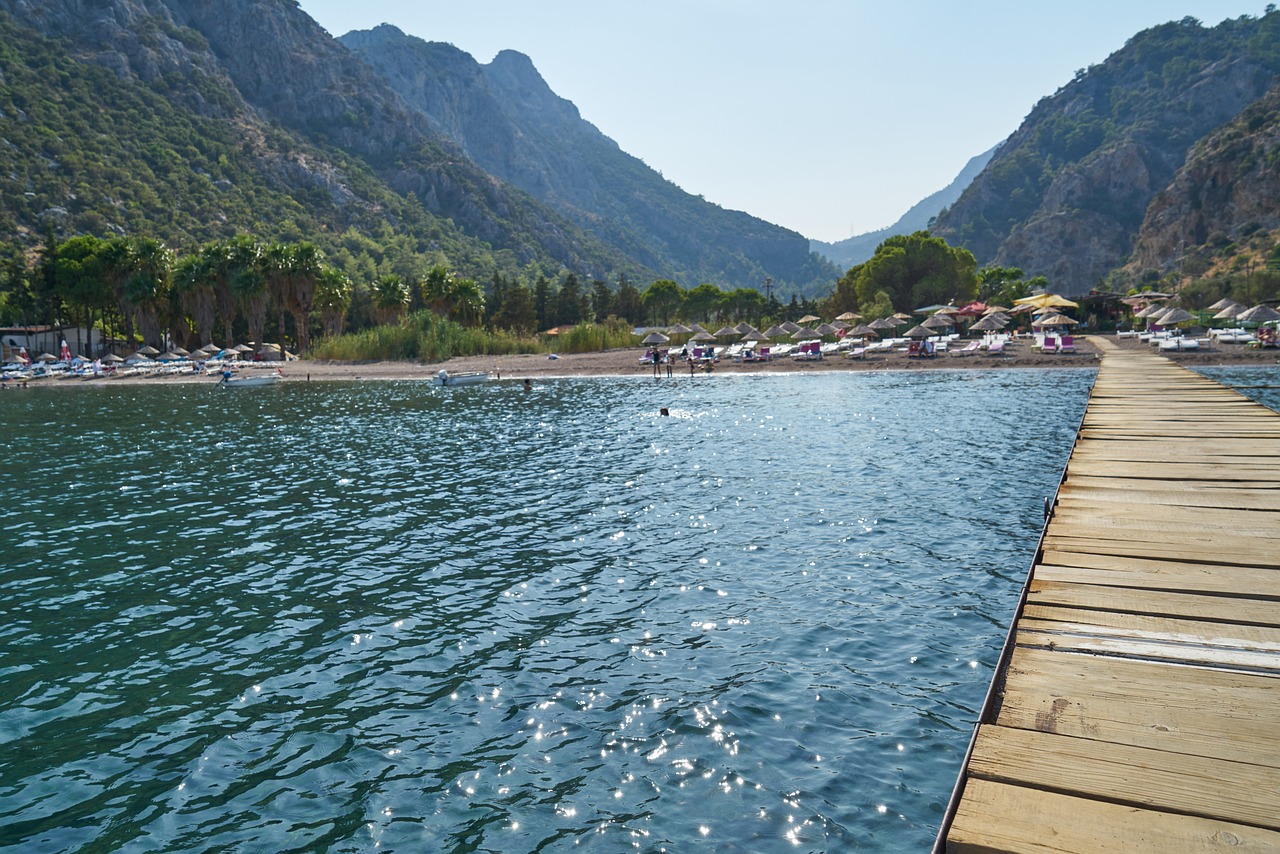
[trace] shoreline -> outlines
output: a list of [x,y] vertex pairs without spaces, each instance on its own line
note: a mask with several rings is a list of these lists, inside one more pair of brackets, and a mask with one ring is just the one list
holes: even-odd
[[[302,360],[283,363],[258,363],[239,372],[244,377],[283,368],[285,383],[314,381],[429,380],[441,369],[454,373],[469,371],[492,371],[504,380],[616,377],[654,378],[652,365],[640,362],[646,348],[637,347],[548,358],[547,354],[523,354],[459,357],[440,363],[385,361],[359,363]],[[841,356],[814,361],[783,359],[775,362],[753,363],[719,362],[709,376],[806,374],[844,372],[1096,368],[1103,349],[1148,349],[1135,339],[1118,339],[1112,336],[1076,337],[1076,354],[1043,354],[1030,351],[1030,340],[1020,340],[1013,351],[1003,356],[989,356],[981,352],[963,356],[940,354],[928,359],[912,358],[897,352],[878,354],[855,360]],[[1192,367],[1280,366],[1280,351],[1224,345],[1214,349],[1164,353],[1172,362]],[[30,382],[27,388],[217,383],[217,375],[133,376],[90,380],[50,378]],[[686,364],[677,362],[671,366],[673,380],[690,374]],[[666,366],[661,367],[660,378],[667,379]]]

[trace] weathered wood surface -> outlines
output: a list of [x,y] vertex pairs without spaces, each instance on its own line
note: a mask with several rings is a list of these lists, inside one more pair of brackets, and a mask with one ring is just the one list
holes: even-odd
[[998,706],[980,728],[962,778],[963,792],[942,848],[954,852],[1280,851],[1280,415],[1155,354],[1107,349],[1027,591],[1007,672],[997,678]]

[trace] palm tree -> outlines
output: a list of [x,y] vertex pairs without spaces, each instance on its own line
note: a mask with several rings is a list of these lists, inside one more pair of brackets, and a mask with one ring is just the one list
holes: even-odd
[[324,269],[323,254],[313,243],[304,242],[293,246],[290,253],[289,280],[289,309],[294,317],[298,348],[305,351],[308,347],[310,339],[309,318],[315,301],[317,286]]
[[454,280],[452,291],[452,313],[458,320],[464,324],[473,326],[478,325],[483,315],[485,302],[484,290],[475,280],[469,279]]
[[404,314],[410,298],[409,288],[399,276],[385,275],[375,281],[372,287],[372,305],[374,312],[380,323],[387,324],[395,322]]
[[214,272],[211,268],[209,254],[202,252],[185,256],[174,265],[173,289],[180,302],[182,309],[192,317],[202,346],[211,343],[217,303]]
[[346,313],[351,304],[353,288],[350,278],[335,268],[326,265],[318,278],[315,295],[315,305],[320,311],[323,334],[327,336],[335,336],[341,333]]

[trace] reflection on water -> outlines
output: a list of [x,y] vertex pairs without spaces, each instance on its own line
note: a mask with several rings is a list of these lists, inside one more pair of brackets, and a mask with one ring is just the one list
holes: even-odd
[[3,398],[8,451],[0,480],[7,517],[0,675],[0,842],[34,850],[596,850],[917,850],[933,840],[1040,526],[1043,497],[1053,492],[1082,411],[1092,371],[1011,371],[544,381],[530,394],[507,382],[447,391],[412,382],[292,385],[227,395],[202,387],[36,390]]

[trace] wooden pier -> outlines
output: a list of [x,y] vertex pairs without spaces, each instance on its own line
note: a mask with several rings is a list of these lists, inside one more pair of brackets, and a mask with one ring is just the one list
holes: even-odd
[[935,850],[950,852],[1280,852],[1280,415],[1159,355],[1107,348],[1008,643]]

